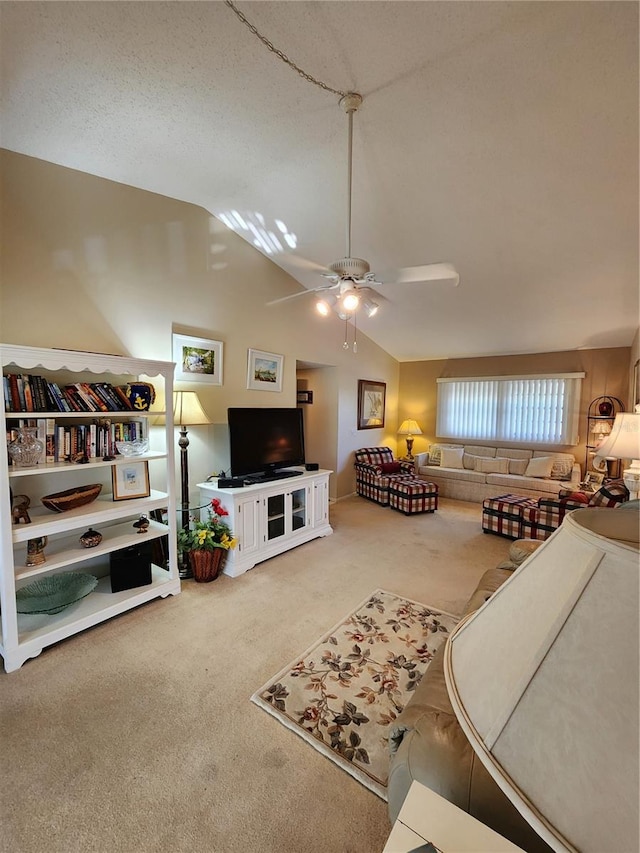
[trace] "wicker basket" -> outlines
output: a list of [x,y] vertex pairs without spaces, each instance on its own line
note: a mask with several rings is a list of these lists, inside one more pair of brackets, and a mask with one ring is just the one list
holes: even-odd
[[220,548],[216,548],[211,551],[203,550],[193,550],[189,552],[189,560],[195,581],[202,583],[210,582],[216,579],[220,573],[227,553],[225,549]]

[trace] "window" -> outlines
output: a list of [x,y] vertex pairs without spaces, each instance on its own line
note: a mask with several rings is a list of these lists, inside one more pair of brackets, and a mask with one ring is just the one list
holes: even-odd
[[584,373],[571,374],[438,379],[437,412],[437,436],[441,438],[469,439],[562,445],[575,445],[578,441],[578,421],[581,383]]

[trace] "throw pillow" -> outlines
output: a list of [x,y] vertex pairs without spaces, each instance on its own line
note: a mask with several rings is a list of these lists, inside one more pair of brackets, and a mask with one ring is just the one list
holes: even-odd
[[629,492],[622,480],[615,480],[604,485],[589,499],[589,506],[594,507],[613,507],[620,503],[627,501],[629,497]]
[[554,458],[551,470],[550,478],[563,481],[570,480],[573,468],[574,462],[568,459],[558,458]]
[[452,448],[443,447],[441,450],[440,466],[443,467],[462,469],[463,466],[464,447]]
[[440,465],[441,452],[444,447],[450,447],[453,445],[432,444],[429,449],[429,464],[434,465]]
[[529,459],[509,459],[509,474],[516,475],[524,475],[528,465]]
[[475,455],[464,452],[463,457],[463,467],[468,470],[475,470],[475,463],[476,459],[481,458]]
[[524,476],[542,478],[548,479],[550,476],[554,461],[553,457],[535,457],[529,460]]
[[496,457],[492,458],[488,457],[476,457],[475,466],[474,470],[483,473],[490,473],[509,474],[509,459],[505,457]]
[[589,503],[589,497],[583,492],[575,491],[568,494],[565,499],[570,501],[582,503],[587,504]]
[[382,463],[377,466],[380,473],[385,474],[390,474],[399,473],[401,470],[401,464],[397,461],[393,461],[395,462]]

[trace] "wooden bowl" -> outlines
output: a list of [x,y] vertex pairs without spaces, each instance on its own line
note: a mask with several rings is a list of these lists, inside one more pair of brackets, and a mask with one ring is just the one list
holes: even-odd
[[95,500],[101,492],[102,484],[91,484],[73,488],[46,496],[41,498],[42,503],[46,508],[56,512],[62,512],[88,504]]

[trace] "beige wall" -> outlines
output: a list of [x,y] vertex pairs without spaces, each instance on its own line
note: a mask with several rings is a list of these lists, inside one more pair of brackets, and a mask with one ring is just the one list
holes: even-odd
[[414,453],[426,450],[429,444],[436,439],[436,426],[437,378],[486,376],[564,372],[585,372],[586,376],[582,383],[580,431],[580,443],[572,449],[579,463],[584,466],[586,437],[586,419],[589,402],[595,397],[606,394],[620,398],[626,410],[630,410],[630,347],[620,348],[583,350],[523,355],[401,363],[399,391],[401,403],[398,413],[399,418],[412,417],[417,420],[424,433],[415,439]]
[[[190,430],[189,462],[191,487],[215,470],[228,469],[227,406],[294,406],[296,402],[296,360],[332,367],[334,380],[324,382],[315,412],[326,417],[326,444],[318,461],[337,472],[331,479],[330,494],[334,499],[354,491],[352,452],[363,444],[389,442],[395,447],[398,389],[398,363],[362,334],[357,355],[342,349],[343,325],[337,318],[321,319],[304,298],[270,309],[264,303],[300,289],[281,269],[199,207],[10,152],[0,151],[2,210],[2,288],[0,298],[0,339],[7,343],[90,350],[172,361],[171,331],[224,341],[224,381],[222,387],[194,385],[214,425]],[[387,423],[389,431],[356,432],[357,381],[360,377],[387,382]],[[284,354],[283,393],[246,390],[247,352],[248,347]]]

